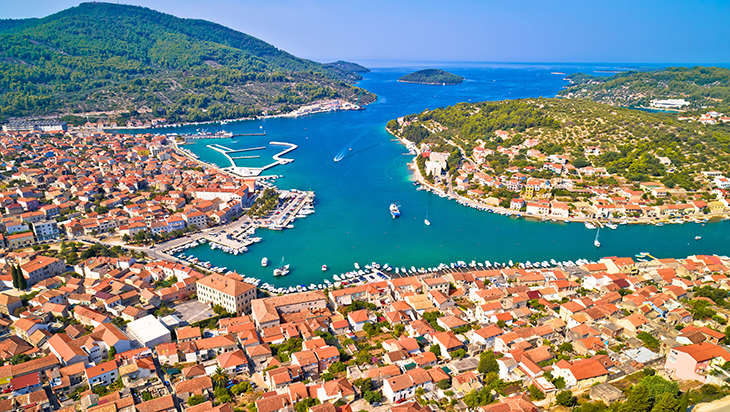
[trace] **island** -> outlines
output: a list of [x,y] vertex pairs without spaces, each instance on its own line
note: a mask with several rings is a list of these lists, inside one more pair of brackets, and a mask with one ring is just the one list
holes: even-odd
[[503,214],[535,217],[542,220],[585,221],[587,226],[614,225],[624,223],[681,223],[726,217],[724,196],[729,186],[730,167],[726,161],[730,152],[726,143],[730,137],[730,117],[715,111],[708,111],[698,117],[679,116],[675,113],[657,113],[617,107],[585,100],[552,98],[532,98],[497,102],[465,103],[393,119],[387,125],[387,130],[398,138],[416,155],[412,167],[424,189],[454,199],[467,206]]
[[464,78],[460,76],[438,69],[426,69],[405,75],[397,80],[400,82],[424,84],[439,85],[451,85],[463,83]]
[[[58,117],[72,125],[92,124],[106,128],[152,127],[180,123],[197,123],[289,114],[303,107],[326,103],[328,108],[359,109],[376,99],[374,94],[353,85],[367,69],[359,65],[341,61],[325,64],[299,58],[254,37],[208,21],[184,19],[141,7],[97,2],[83,4],[40,19],[0,20],[0,79],[0,120],[34,117]],[[33,87],[16,87],[26,83]]]
[[573,73],[564,78],[571,83],[559,93],[560,97],[583,99],[619,106],[674,111],[689,111],[730,106],[730,69],[715,67],[670,67],[659,70],[621,72],[612,76],[599,76],[582,73]]

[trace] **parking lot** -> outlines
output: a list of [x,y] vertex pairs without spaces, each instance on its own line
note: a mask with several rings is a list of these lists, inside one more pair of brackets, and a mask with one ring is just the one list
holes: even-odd
[[191,300],[186,302],[180,303],[175,305],[174,308],[179,317],[183,323],[190,324],[209,318],[215,315],[210,305],[209,304],[200,302],[196,300]]

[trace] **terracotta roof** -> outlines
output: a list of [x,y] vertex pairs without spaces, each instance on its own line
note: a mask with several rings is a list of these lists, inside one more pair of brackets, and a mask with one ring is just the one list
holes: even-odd
[[698,362],[701,362],[718,357],[722,357],[726,361],[730,361],[730,354],[722,347],[706,342],[694,344],[671,349],[676,351],[686,353]]

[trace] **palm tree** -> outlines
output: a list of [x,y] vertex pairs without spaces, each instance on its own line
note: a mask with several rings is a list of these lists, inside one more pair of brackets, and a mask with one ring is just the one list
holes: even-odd
[[227,385],[228,381],[228,377],[225,372],[221,367],[218,367],[215,371],[211,378],[215,387],[224,387]]

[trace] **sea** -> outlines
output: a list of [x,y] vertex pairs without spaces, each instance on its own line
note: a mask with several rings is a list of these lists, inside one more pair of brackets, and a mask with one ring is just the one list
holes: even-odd
[[[281,148],[269,144],[273,141],[295,143],[299,148],[284,156],[295,161],[266,170],[263,175],[279,175],[275,185],[284,189],[313,190],[316,194],[315,213],[294,222],[294,228],[281,231],[259,229],[256,234],[262,241],[251,246],[248,252],[235,256],[202,245],[184,252],[217,266],[279,286],[319,284],[337,274],[353,270],[356,262],[362,266],[372,262],[387,263],[394,267],[430,267],[457,261],[501,262],[597,260],[609,256],[632,256],[645,251],[658,258],[687,256],[697,254],[728,254],[730,250],[730,222],[657,226],[647,225],[624,225],[615,230],[603,229],[599,231],[600,249],[593,246],[597,230],[589,230],[581,223],[546,222],[498,215],[469,208],[427,192],[415,190],[413,175],[407,165],[412,159],[405,148],[384,130],[387,122],[401,116],[464,102],[555,96],[566,85],[565,74],[580,72],[603,75],[600,71],[642,69],[648,66],[611,65],[496,64],[448,66],[444,64],[438,67],[466,78],[462,84],[446,86],[399,83],[398,78],[424,66],[374,69],[357,85],[378,94],[378,99],[362,111],[333,112],[292,118],[278,118],[180,127],[163,132],[194,133],[198,130],[255,133],[265,131],[266,136],[243,136],[232,139],[198,140],[187,146],[203,160],[223,166],[231,165],[223,155],[206,146],[214,143],[235,149],[266,147],[262,150],[240,153],[260,158],[235,160],[238,166],[258,167],[269,163]],[[283,259],[291,268],[289,276],[273,278],[273,270]],[[394,202],[400,206],[401,216],[395,220],[389,213],[389,205]],[[261,267],[262,257],[268,257],[269,267]],[[329,270],[323,274],[321,265],[327,265]],[[423,224],[426,216],[431,224]]]

